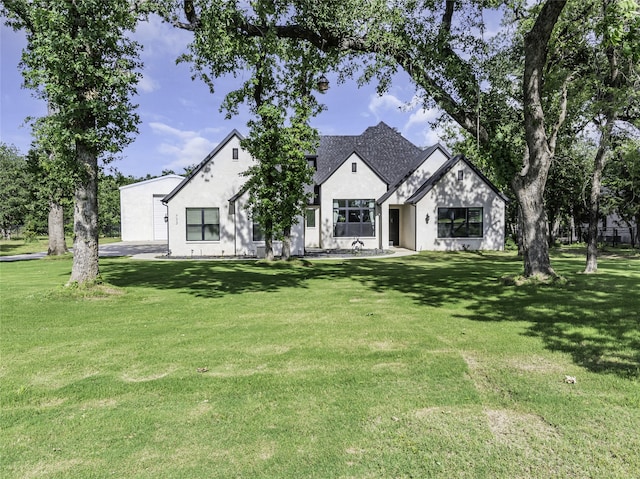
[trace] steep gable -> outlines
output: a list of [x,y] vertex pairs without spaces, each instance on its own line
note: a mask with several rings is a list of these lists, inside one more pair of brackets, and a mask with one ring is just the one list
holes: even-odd
[[424,152],[382,121],[376,126],[367,128],[360,136],[321,136],[316,161],[317,169],[315,179],[316,184],[323,184],[351,154],[356,152],[369,167],[388,185],[392,185],[396,183],[424,157]]
[[408,204],[416,204],[457,164],[461,161],[467,164],[476,175],[485,183],[501,198],[507,203],[507,199],[488,178],[467,159],[464,155],[458,154],[442,165],[439,170],[426,180],[422,186],[405,202]]
[[232,138],[236,137],[240,140],[245,139],[235,128],[216,146],[186,178],[168,195],[163,199],[163,203],[167,203],[176,195],[188,184],[190,183],[192,179],[200,173],[205,167],[229,142]]

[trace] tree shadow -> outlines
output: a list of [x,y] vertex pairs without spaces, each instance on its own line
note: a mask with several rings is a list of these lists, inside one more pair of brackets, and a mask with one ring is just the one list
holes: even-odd
[[198,297],[213,298],[253,292],[276,292],[285,288],[310,288],[311,280],[349,277],[363,287],[376,292],[398,291],[416,304],[433,307],[442,307],[464,301],[468,304],[460,317],[474,321],[514,321],[530,323],[526,334],[541,338],[547,349],[569,354],[577,364],[591,371],[635,378],[640,377],[640,276],[640,260],[602,260],[600,272],[595,275],[578,274],[583,259],[561,258],[554,260],[554,267],[569,280],[549,285],[508,286],[500,279],[506,275],[517,275],[521,270],[521,263],[515,256],[502,253],[453,252],[449,253],[427,253],[402,258],[280,263],[248,261],[212,261],[158,262],[118,261],[108,262],[102,270],[105,280],[117,286],[143,286],[161,289],[179,289]]

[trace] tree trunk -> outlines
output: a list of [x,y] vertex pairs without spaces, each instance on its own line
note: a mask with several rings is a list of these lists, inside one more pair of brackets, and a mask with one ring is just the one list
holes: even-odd
[[523,76],[523,98],[525,135],[527,145],[524,155],[523,168],[513,181],[513,188],[522,210],[524,277],[538,276],[542,277],[555,276],[555,272],[551,268],[547,235],[548,228],[543,196],[546,182],[553,155],[555,139],[550,143],[546,133],[544,112],[542,106],[542,91],[543,73],[546,63],[548,43],[557,20],[565,5],[567,0],[546,0],[532,28],[525,36],[524,46],[525,64]]
[[292,227],[288,226],[284,228],[282,246],[281,259],[286,261],[290,259],[291,255],[291,228]]
[[55,200],[51,199],[49,203],[48,226],[48,255],[53,256],[66,254],[68,250],[66,245],[64,229],[64,210],[61,204]]
[[556,275],[550,264],[549,250],[547,235],[547,220],[544,205],[543,195],[544,189],[536,182],[526,178],[517,178],[512,184],[521,209],[522,241],[522,249],[525,277],[531,277],[536,276],[544,278]]
[[273,222],[271,219],[267,219],[265,223],[264,233],[265,239],[265,260],[270,261],[274,261],[273,242]]
[[596,273],[598,268],[597,261],[597,252],[599,209],[602,173],[606,164],[606,145],[608,142],[612,123],[608,123],[606,127],[597,152],[595,158],[590,196],[589,213],[589,221],[587,243],[587,247],[585,273]]
[[81,174],[79,182],[75,189],[73,262],[70,282],[85,283],[96,281],[99,277],[98,228],[97,180],[98,176],[97,155],[79,141],[76,145],[76,154]]

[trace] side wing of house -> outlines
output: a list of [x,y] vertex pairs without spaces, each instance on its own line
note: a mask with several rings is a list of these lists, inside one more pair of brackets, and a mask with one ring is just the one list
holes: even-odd
[[[368,249],[381,248],[381,227],[379,212],[375,202],[387,189],[387,185],[355,150],[335,170],[327,180],[322,183],[320,193],[319,210],[315,212],[317,221],[313,224],[319,231],[314,232],[314,238],[319,238],[319,247],[326,249],[350,249],[355,241],[359,240],[363,243],[362,247]],[[307,235],[309,236],[309,222],[307,222]]]
[[443,165],[407,203],[415,208],[416,236],[416,250],[502,250],[504,246],[505,232],[505,212],[506,200],[488,180],[469,162],[460,154]]
[[245,180],[241,174],[249,168],[253,161],[250,155],[240,147],[241,136],[235,129],[213,150],[193,172],[164,199],[168,207],[169,250],[172,256],[232,256],[238,254],[236,236],[236,216],[229,200],[240,191]]
[[178,175],[168,175],[152,179],[120,187],[121,223],[121,240],[126,241],[167,241],[167,224],[165,218],[167,214],[166,206],[162,203],[162,199],[174,189],[185,178]]
[[383,236],[382,240],[384,245],[397,246],[413,250],[417,250],[416,243],[417,239],[416,230],[422,226],[416,222],[415,204],[408,203],[409,198],[416,194],[429,178],[432,178],[451,157],[449,153],[440,145],[436,145],[425,151],[424,156],[414,169],[405,176],[400,183],[389,189],[378,201],[380,205]]

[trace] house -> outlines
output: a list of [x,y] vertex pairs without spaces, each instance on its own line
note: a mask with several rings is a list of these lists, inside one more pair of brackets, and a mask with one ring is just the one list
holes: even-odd
[[[440,144],[424,149],[415,146],[383,122],[355,136],[322,136],[318,150],[307,159],[315,170],[312,200],[292,233],[292,253],[302,255],[308,248],[351,249],[355,243],[365,249],[386,249],[397,246],[413,250],[501,250],[504,244],[506,199],[476,167],[462,155],[453,156]],[[239,146],[242,136],[234,129],[163,201],[168,207],[169,254],[176,256],[259,256],[264,245],[259,228],[252,221],[247,206],[248,194],[243,188],[245,179],[241,174],[255,161]],[[275,241],[274,254],[279,255],[281,245]]]
[[168,175],[127,185],[120,187],[121,221],[121,240],[126,241],[167,241],[167,224],[165,219],[167,212],[166,206],[162,203],[162,199],[174,189],[185,178],[177,175]]

